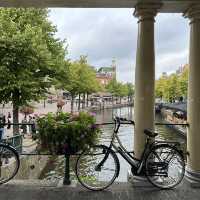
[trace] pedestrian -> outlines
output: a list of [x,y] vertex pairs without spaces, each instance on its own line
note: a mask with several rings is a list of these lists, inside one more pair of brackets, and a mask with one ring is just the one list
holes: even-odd
[[12,113],[8,112],[8,118],[11,118],[11,114]]
[[29,133],[32,134],[32,127],[31,123],[32,125],[33,120],[32,122],[32,118],[33,117],[29,116],[29,121],[27,122],[31,125],[28,125],[29,127]]
[[24,139],[25,137],[25,136],[27,133],[27,121],[26,116],[25,116],[21,123],[22,123],[21,127],[23,136]]
[[7,129],[10,129],[11,128],[11,124],[12,120],[10,112],[8,112],[7,120],[8,126],[7,124]]
[[1,114],[0,115],[0,140],[2,140],[4,136],[4,131],[5,121],[6,123],[5,115]]
[[36,120],[34,116],[32,119],[32,128],[31,126],[32,130],[32,139],[35,140],[36,138]]

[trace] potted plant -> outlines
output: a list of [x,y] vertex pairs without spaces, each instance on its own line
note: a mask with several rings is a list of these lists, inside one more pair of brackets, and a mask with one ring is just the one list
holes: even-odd
[[55,114],[49,113],[42,117],[38,118],[37,122],[38,130],[38,139],[40,143],[40,151],[48,151],[51,153],[61,154],[68,153],[72,154],[84,149],[88,146],[93,145],[96,141],[101,130],[95,124],[95,119],[93,115],[89,113],[83,112],[78,113],[80,114],[73,115],[69,113],[60,112]]

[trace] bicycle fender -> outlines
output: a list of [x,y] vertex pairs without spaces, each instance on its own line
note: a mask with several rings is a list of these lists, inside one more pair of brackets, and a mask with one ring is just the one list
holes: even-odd
[[178,152],[179,152],[182,157],[184,157],[183,152],[181,149],[177,148],[177,146],[173,145],[169,143],[170,144],[165,143],[161,143],[159,144],[153,145],[150,147],[150,151],[151,151],[158,148],[163,147],[169,147],[173,148]]
[[116,154],[112,149],[105,145],[101,144],[99,145],[94,145],[96,146],[100,146],[110,153],[112,153],[112,155],[116,158],[117,168],[117,176],[116,174],[117,178],[119,176],[120,168],[120,163],[118,158]]

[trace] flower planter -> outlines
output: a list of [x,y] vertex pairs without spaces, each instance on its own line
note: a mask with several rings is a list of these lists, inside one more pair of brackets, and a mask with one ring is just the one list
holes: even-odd
[[40,148],[41,151],[47,151],[53,154],[74,154],[80,151],[93,144],[98,140],[98,136],[101,130],[95,125],[95,117],[91,114],[82,112],[77,115],[73,115],[66,113],[61,112],[56,114],[49,113],[42,117],[37,120],[38,130],[39,134],[38,135],[38,139],[41,145]]

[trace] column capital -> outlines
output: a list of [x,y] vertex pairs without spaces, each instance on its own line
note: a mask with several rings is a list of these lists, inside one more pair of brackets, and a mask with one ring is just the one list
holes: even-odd
[[190,19],[190,23],[194,23],[195,21],[200,20],[200,3],[198,4],[194,4],[189,7],[183,14],[183,16]]
[[133,15],[139,19],[138,23],[139,22],[145,20],[153,20],[154,22],[154,17],[156,16],[159,9],[161,8],[162,4],[160,3],[138,3],[135,7],[135,9]]

